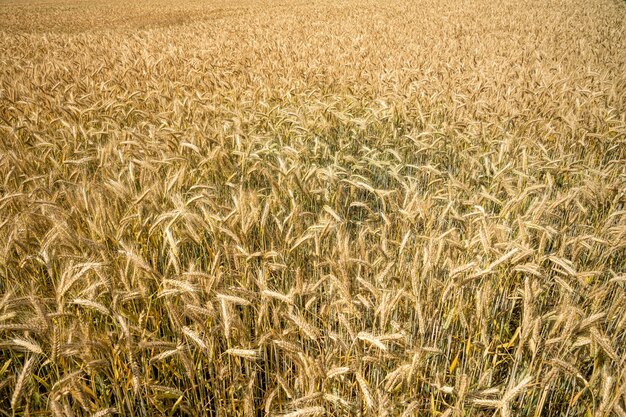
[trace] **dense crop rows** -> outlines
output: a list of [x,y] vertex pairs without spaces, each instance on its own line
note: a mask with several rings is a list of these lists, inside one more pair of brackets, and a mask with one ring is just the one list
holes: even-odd
[[56,1],[38,4],[21,1],[0,2],[0,415],[14,415],[413,416],[626,416],[626,3],[616,0],[455,0],[311,2],[108,2]]

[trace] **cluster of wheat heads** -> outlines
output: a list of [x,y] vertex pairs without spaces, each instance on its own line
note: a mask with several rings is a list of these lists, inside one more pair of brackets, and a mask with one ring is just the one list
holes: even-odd
[[626,416],[626,120],[626,4],[616,0],[565,0],[549,1],[428,0],[388,2],[348,1],[225,5],[189,1],[175,7],[148,1],[136,7],[78,2],[0,5],[0,348],[0,415],[417,416]]

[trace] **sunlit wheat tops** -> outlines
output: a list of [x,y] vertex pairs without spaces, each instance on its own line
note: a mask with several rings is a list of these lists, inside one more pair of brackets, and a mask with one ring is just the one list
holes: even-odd
[[524,0],[312,1],[169,1],[26,1],[0,3],[0,416],[526,416],[626,417],[626,3],[618,0]]

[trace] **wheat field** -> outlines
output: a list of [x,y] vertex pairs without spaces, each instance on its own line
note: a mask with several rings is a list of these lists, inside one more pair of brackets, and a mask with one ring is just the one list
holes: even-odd
[[489,0],[203,1],[0,0],[0,416],[530,416],[626,417],[626,2],[619,0]]

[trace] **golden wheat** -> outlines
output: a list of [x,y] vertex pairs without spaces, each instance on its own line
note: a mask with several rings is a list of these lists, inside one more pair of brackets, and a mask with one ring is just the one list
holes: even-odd
[[508,0],[326,1],[141,1],[11,0],[0,2],[0,415],[379,416],[625,416],[626,406],[626,5],[621,0]]

